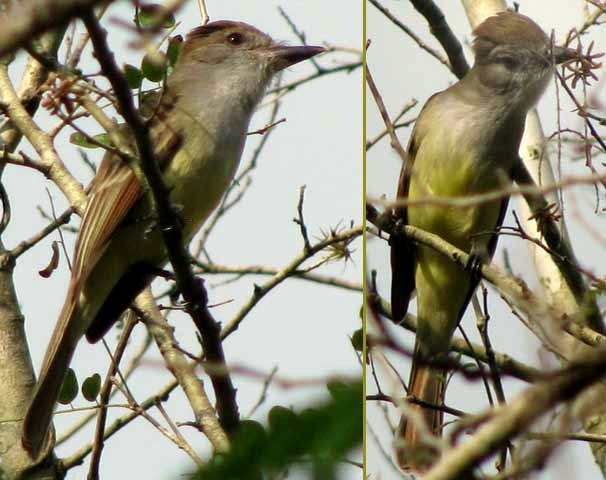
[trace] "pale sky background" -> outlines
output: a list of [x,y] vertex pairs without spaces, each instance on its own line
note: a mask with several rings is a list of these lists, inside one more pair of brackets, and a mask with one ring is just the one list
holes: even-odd
[[[367,36],[373,41],[367,55],[368,66],[393,118],[412,97],[420,102],[404,119],[414,118],[430,95],[449,86],[457,79],[443,66],[424,52],[381,14],[374,6],[367,4]],[[565,214],[574,247],[582,266],[603,277],[606,266],[604,234],[605,218],[603,211],[595,215],[595,192],[592,188],[579,187],[565,193]],[[538,343],[508,311],[493,291],[490,296],[490,310],[492,317],[489,327],[494,348],[534,365],[539,365]],[[582,25],[582,0],[522,1],[519,10],[534,19],[548,34],[554,28],[556,41],[561,41],[570,27]],[[391,149],[388,139],[384,140],[368,152],[366,163],[367,195],[376,198],[381,195],[394,197],[401,161]],[[391,455],[391,440],[383,414],[375,404],[367,407],[367,425],[378,433],[383,451],[378,448],[372,434],[367,429],[367,472],[373,480],[391,480],[405,477],[394,470],[385,455]],[[531,477],[541,479],[599,478],[586,444],[569,442],[568,446],[558,449],[551,458],[545,471]],[[487,402],[479,383],[469,383],[458,379],[449,385],[447,404],[471,412],[485,408]],[[494,262],[502,266],[503,249],[507,247],[514,271],[536,286],[529,254],[525,243],[517,239],[501,238]],[[426,22],[407,1],[385,0],[381,3],[430,45],[441,51],[438,43],[429,32]],[[386,243],[369,237],[367,245],[368,269],[377,269],[379,293],[388,299],[390,286],[389,257]],[[468,46],[471,39],[469,26],[460,1],[438,1],[439,5],[458,39],[466,45],[465,51],[469,64],[474,61]],[[538,106],[544,129],[549,135],[556,127],[555,88],[552,83]],[[384,126],[371,94],[367,91],[367,136],[372,139]],[[571,112],[572,102],[561,95],[563,125],[581,129],[583,123]],[[574,173],[587,174],[583,161],[572,162],[565,156],[562,167],[563,176]],[[590,38],[583,41],[587,46],[592,38],[596,42],[597,50],[601,50],[606,40],[604,27],[593,28]],[[409,362],[399,356],[388,356],[408,381]],[[508,380],[505,384],[507,398],[511,399],[525,385],[521,382]],[[412,349],[413,335],[394,326],[393,333]],[[468,314],[464,320],[466,331],[474,340],[478,339],[474,319]],[[406,146],[411,130],[405,127],[398,132],[402,145]],[[603,99],[604,84],[593,84],[592,90]],[[372,379],[367,378],[368,393],[375,392]],[[515,200],[510,203],[509,213],[518,206]],[[510,213],[504,224],[513,225]],[[485,466],[490,472],[494,464],[493,460]],[[598,74],[602,81],[605,73],[602,68]],[[395,421],[394,409],[390,409],[391,419]],[[602,209],[605,195],[600,193]]]
[[[216,263],[234,265],[261,264],[279,267],[291,261],[303,249],[298,227],[294,222],[300,186],[307,185],[304,213],[311,240],[316,240],[332,227],[361,223],[362,210],[362,74],[358,71],[327,76],[286,95],[280,115],[288,120],[275,129],[262,156],[247,198],[223,220],[206,245]],[[278,287],[259,303],[237,332],[224,343],[229,365],[250,367],[266,374],[277,365],[281,377],[294,380],[325,379],[335,375],[353,378],[361,376],[361,369],[348,338],[360,325],[361,294],[292,280]],[[281,5],[306,35],[309,44],[328,44],[360,50],[362,45],[362,0],[290,0],[253,2],[249,0],[207,0],[211,20],[228,19],[244,21],[291,45],[300,43],[276,9]],[[102,478],[145,478],[151,480],[173,478],[194,468],[190,459],[141,418],[105,443],[100,474]],[[40,365],[69,281],[65,261],[50,279],[42,279],[37,272],[49,263],[51,241],[59,239],[56,233],[19,259],[15,274],[18,296],[26,321],[26,328],[36,372]],[[38,232],[45,224],[35,209],[38,204],[50,210],[45,188],[49,188],[58,213],[67,205],[58,190],[35,171],[9,166],[3,178],[10,197],[14,217],[3,239],[8,248]],[[205,278],[211,303],[234,301],[213,309],[214,316],[225,324],[252,294],[254,283],[264,284],[266,277],[251,277],[218,287],[218,278],[209,276]],[[154,344],[145,359],[145,364],[128,384],[141,402],[171,379]],[[298,408],[328,396],[321,382],[318,387],[270,388],[267,400],[253,418],[265,422],[269,407],[278,404]],[[96,371],[105,372],[108,360],[102,344],[90,345],[82,340],[72,365],[82,379]],[[351,261],[330,265],[318,271],[362,284],[362,240],[352,243],[354,251]],[[264,380],[234,375],[241,415],[245,416],[258,399]],[[138,63],[141,53],[126,46],[131,37],[113,24],[109,40],[119,62]],[[82,165],[76,148],[66,142],[56,145],[65,163],[87,184],[91,175]],[[183,347],[197,353],[195,337],[187,316],[173,316],[171,322]],[[191,409],[180,392],[173,393],[166,407],[174,422],[192,421]],[[181,23],[176,33],[184,34],[200,22],[196,2],[190,0],[176,17]],[[56,450],[59,456],[69,456],[91,436],[91,428]],[[207,441],[193,429],[185,427],[181,430],[201,455],[208,456]],[[105,20],[130,22],[134,11],[121,3],[111,8]],[[312,73],[312,64],[301,63],[284,72],[285,83]],[[342,52],[317,59],[325,67],[355,60],[356,56]],[[59,434],[78,419],[78,414],[65,414],[56,423]],[[253,117],[251,131],[266,125],[267,108]],[[348,466],[342,468],[341,479],[361,478],[361,470]],[[137,326],[128,353],[135,351],[143,338],[143,326]],[[87,462],[69,473],[68,479],[86,478]],[[258,140],[250,137],[241,162],[245,164]],[[98,71],[98,64],[89,58],[82,66],[88,72]],[[125,411],[111,408],[109,423]],[[114,330],[105,337],[113,346],[117,336]],[[360,462],[362,452],[353,452],[350,457]],[[87,150],[91,158],[98,158],[99,151]],[[67,234],[70,255],[74,238]],[[289,478],[308,478],[300,471]],[[91,133],[101,133],[100,127],[92,127]],[[157,411],[151,411],[155,419],[161,419]],[[84,405],[80,398],[73,405]]]

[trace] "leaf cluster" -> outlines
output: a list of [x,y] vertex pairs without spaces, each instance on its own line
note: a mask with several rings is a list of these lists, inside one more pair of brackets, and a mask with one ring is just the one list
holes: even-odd
[[329,480],[336,478],[336,468],[348,452],[362,444],[363,427],[362,420],[362,405],[363,391],[361,382],[349,383],[335,381],[328,383],[327,387],[331,397],[329,401],[311,406],[297,413],[290,409],[282,406],[273,406],[268,415],[268,425],[264,426],[259,422],[248,420],[242,421],[240,430],[233,439],[231,451],[225,455],[217,455],[206,465],[189,478],[193,480],[267,480],[281,477],[289,467],[296,463],[309,470],[312,479]]

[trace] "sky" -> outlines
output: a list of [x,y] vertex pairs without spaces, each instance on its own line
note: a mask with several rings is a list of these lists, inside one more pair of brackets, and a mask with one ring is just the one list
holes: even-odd
[[[442,65],[432,59],[390,22],[373,6],[368,3],[366,21],[367,36],[371,41],[367,56],[367,63],[392,119],[411,98],[419,102],[402,120],[414,118],[430,95],[449,86],[457,79]],[[575,250],[582,266],[602,277],[606,266],[604,247],[605,216],[602,210],[595,214],[595,193],[593,188],[575,188],[564,193],[565,217]],[[493,291],[489,296],[491,317],[490,329],[495,349],[534,365],[540,365],[545,356],[537,341],[506,308]],[[393,468],[391,461],[391,437],[383,410],[375,403],[367,406],[367,472],[371,478],[385,480],[406,478]],[[401,163],[386,138],[368,151],[366,159],[366,192],[369,199],[394,198]],[[521,12],[531,17],[549,34],[555,28],[556,43],[563,39],[569,28],[583,24],[582,1],[558,0],[549,1],[518,1]],[[588,447],[580,441],[570,446],[559,448],[550,460],[545,471],[531,477],[539,479],[595,478],[596,470]],[[536,288],[536,280],[532,270],[532,262],[526,244],[518,239],[505,238],[500,241],[494,260],[498,266],[503,266],[503,251],[507,250],[514,271]],[[466,411],[477,412],[486,407],[485,395],[476,383],[455,379],[449,386],[446,404]],[[379,293],[388,299],[390,283],[389,255],[386,243],[369,236],[367,242],[367,269],[376,270]],[[441,51],[439,44],[429,32],[426,21],[406,1],[384,0],[382,4],[429,45]],[[437,2],[443,11],[450,26],[463,45],[468,62],[472,65],[473,59],[469,47],[471,39],[470,28],[460,2]],[[538,106],[545,132],[549,135],[556,127],[555,87],[551,84]],[[367,91],[366,124],[368,138],[373,138],[385,128],[371,94]],[[561,104],[563,125],[579,129],[583,123],[572,112],[572,103],[562,95]],[[572,161],[563,156],[562,175],[587,174],[582,161]],[[396,369],[407,381],[409,362],[398,355],[388,355]],[[414,336],[394,326],[391,331],[402,344],[412,349]],[[473,317],[468,312],[463,321],[467,334],[474,340],[478,339]],[[509,399],[525,386],[520,382],[507,380],[504,385]],[[604,45],[606,35],[603,28],[597,28],[583,44],[595,40],[597,45]],[[397,131],[401,144],[406,147],[411,129],[403,128]],[[512,209],[517,209],[517,199],[510,206],[505,225],[513,225]],[[395,388],[382,376],[390,394],[402,395],[404,390]],[[594,82],[592,89],[603,98],[604,85]],[[391,423],[398,420],[394,409],[387,409]],[[371,377],[367,375],[368,394],[375,391]],[[494,462],[487,462],[486,471],[492,471]],[[603,80],[604,74],[602,68],[597,75]]]
[[[282,267],[300,253],[303,246],[298,226],[294,223],[300,187],[306,185],[304,214],[312,243],[329,230],[362,223],[362,71],[325,76],[285,96],[280,116],[288,119],[273,130],[245,199],[216,227],[206,246],[214,262],[229,265],[257,264]],[[361,293],[289,279],[262,300],[224,345],[229,366],[248,366],[260,375],[234,375],[240,410],[245,417],[261,394],[264,378],[276,366],[280,377],[295,382],[295,387],[270,386],[265,402],[252,418],[264,422],[269,408],[276,404],[298,408],[328,396],[323,385],[329,377],[359,378],[362,370],[348,338],[360,325]],[[281,6],[304,34],[309,44],[330,45],[352,49],[358,53],[341,52],[316,59],[325,68],[359,59],[362,43],[362,2],[357,0],[292,0],[253,2],[246,0],[207,0],[211,20],[227,19],[248,22],[291,46],[300,43],[278,11]],[[65,259],[50,279],[43,279],[36,273],[50,262],[50,242],[59,238],[53,234],[19,259],[15,273],[18,298],[26,320],[26,331],[34,366],[38,370],[67,288],[69,278]],[[192,461],[141,418],[106,443],[101,466],[101,478],[128,478],[167,479],[194,469]],[[50,211],[49,194],[58,213],[68,205],[58,190],[37,172],[10,166],[4,176],[14,216],[3,240],[9,248],[39,231],[46,224],[37,211],[37,205]],[[254,284],[266,281],[263,277],[249,277],[225,283],[230,277],[206,277],[206,283],[216,319],[226,324],[253,292]],[[128,62],[137,64],[142,54],[128,44],[133,38],[120,24],[132,20],[132,10],[123,2],[113,6],[105,16],[105,25],[112,30],[108,39],[119,63]],[[151,347],[139,371],[128,384],[141,402],[171,379],[155,346]],[[105,369],[109,359],[102,345],[81,341],[72,364],[80,378]],[[362,239],[353,242],[351,260],[324,266],[317,272],[362,284]],[[56,144],[61,157],[84,185],[90,180],[90,173],[80,160],[78,149],[63,136]],[[197,353],[195,335],[187,316],[171,316],[177,338],[183,347]],[[180,24],[175,32],[184,34],[201,22],[196,2],[190,0],[176,16]],[[175,422],[192,420],[191,411],[183,396],[177,391],[166,405],[169,413]],[[59,456],[68,456],[92,435],[90,428],[56,449]],[[183,427],[184,435],[205,459],[208,455],[208,444],[197,432]],[[282,76],[285,83],[313,73],[313,65],[304,63],[292,67]],[[57,416],[56,426],[59,434],[78,420],[76,412]],[[265,106],[252,118],[251,131],[266,126],[268,111]],[[136,351],[144,337],[142,325],[136,328],[126,357]],[[340,472],[340,479],[361,477],[359,469],[346,465]],[[86,478],[87,462],[69,472],[68,479]],[[97,63],[87,54],[81,67],[87,72],[98,71]],[[250,137],[241,161],[245,164],[259,139]],[[37,118],[43,127],[56,124],[42,111]],[[83,123],[91,133],[101,133],[101,128],[91,122]],[[111,408],[109,423],[125,411]],[[114,330],[105,337],[114,346],[117,334]],[[65,234],[70,254],[75,237]],[[304,472],[293,472],[290,478],[307,478]],[[86,150],[91,159],[98,159],[98,151]],[[352,459],[360,461],[361,452],[353,452]],[[312,379],[312,387],[299,384]],[[73,405],[85,405],[79,398]],[[23,143],[24,152],[33,151]]]

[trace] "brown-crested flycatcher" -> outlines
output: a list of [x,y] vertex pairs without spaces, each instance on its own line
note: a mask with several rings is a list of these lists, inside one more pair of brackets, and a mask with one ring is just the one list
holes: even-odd
[[[188,34],[155,114],[149,124],[156,157],[171,192],[171,201],[179,206],[184,225],[184,238],[189,241],[216,206],[234,177],[244,145],[250,118],[275,74],[288,67],[322,52],[323,47],[305,46],[282,46],[252,26],[238,22],[218,21],[196,28]],[[168,258],[161,234],[155,226],[150,205],[133,171],[121,158],[108,152],[104,158],[94,179],[76,244],[69,291],[46,353],[32,401],[23,424],[23,444],[33,457],[37,457],[49,432],[53,409],[66,372],[77,344],[84,334],[90,342],[96,342],[107,332],[137,295],[149,284]]]
[[[404,238],[393,238],[391,246],[392,283],[391,297],[393,318],[398,323],[406,314],[412,293],[416,288],[418,327],[407,394],[434,405],[443,405],[446,369],[431,365],[431,361],[447,355],[451,338],[479,281],[477,269],[482,262],[490,261],[497,243],[497,233],[506,212],[508,198],[463,208],[432,203],[431,197],[460,197],[504,189],[510,186],[527,113],[537,102],[553,75],[554,64],[576,58],[576,51],[552,46],[549,39],[536,23],[524,15],[508,11],[487,19],[475,29],[473,45],[475,64],[460,81],[428,99],[417,120],[407,148],[408,157],[402,168],[396,197],[420,202],[409,206],[397,206],[394,215],[404,223],[438,235],[472,256],[467,269],[461,269],[449,258],[428,247],[414,244]],[[405,470],[427,468],[435,455],[423,445],[422,434],[413,421],[403,415],[396,434],[395,447],[398,463]],[[410,405],[411,410],[419,412],[432,433],[441,433],[442,415],[439,410]]]

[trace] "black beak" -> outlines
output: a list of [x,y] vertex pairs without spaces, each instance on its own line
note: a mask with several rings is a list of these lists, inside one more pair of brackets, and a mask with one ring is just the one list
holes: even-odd
[[272,58],[272,63],[276,71],[284,69],[302,61],[310,58],[325,51],[324,47],[316,46],[276,46],[270,50]]
[[554,46],[553,49],[553,55],[555,59],[556,64],[560,64],[568,61],[578,59],[579,57],[577,50],[562,47]]

